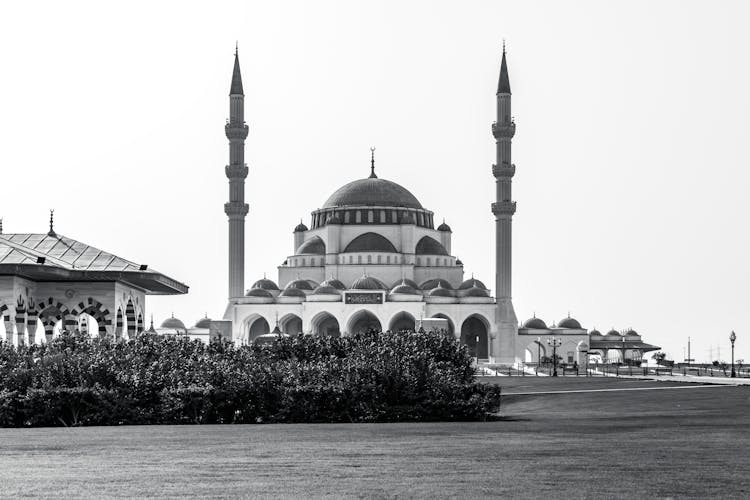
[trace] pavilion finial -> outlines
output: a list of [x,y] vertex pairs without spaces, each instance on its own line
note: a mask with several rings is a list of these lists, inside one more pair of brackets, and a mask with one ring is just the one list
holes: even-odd
[[506,42],[505,38],[503,38],[502,43],[502,49],[504,55],[506,52]]
[[2,227],[3,220],[4,219],[0,218],[0,235],[2,235],[3,231],[3,225]]
[[153,316],[153,312],[150,316],[150,330],[152,330],[154,329]]
[[372,147],[370,148],[371,154],[371,173],[369,177],[370,178],[377,178],[377,176],[375,173],[375,166],[374,153],[376,148]]
[[52,236],[52,237],[56,236],[56,234],[53,227],[54,225],[54,209],[50,209],[49,229],[48,236]]
[[235,56],[238,56],[238,40],[236,40],[235,49]]

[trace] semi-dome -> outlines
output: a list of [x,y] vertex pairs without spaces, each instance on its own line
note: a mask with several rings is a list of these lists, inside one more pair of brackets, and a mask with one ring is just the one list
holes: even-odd
[[453,297],[453,292],[451,289],[443,287],[439,282],[438,286],[430,290],[428,294],[431,297]]
[[547,329],[547,326],[543,320],[534,316],[523,323],[523,328],[532,329]]
[[302,254],[325,255],[326,251],[326,247],[324,242],[319,236],[315,236],[301,244],[299,248],[297,249],[296,254]]
[[194,327],[195,328],[207,329],[210,328],[211,319],[206,316],[203,318],[199,319],[196,323]]
[[558,325],[559,328],[576,329],[583,329],[580,323],[575,319],[568,316],[559,322]]
[[290,282],[286,285],[285,290],[291,289],[308,290],[313,290],[314,286],[307,280],[301,279],[297,279]]
[[420,295],[420,292],[414,287],[408,284],[406,279],[403,279],[400,283],[391,289],[391,294],[401,294],[416,295]]
[[281,297],[306,297],[306,296],[305,292],[301,289],[295,288],[285,288],[280,294]]
[[395,247],[388,239],[381,235],[373,232],[368,232],[360,235],[353,239],[346,247],[343,253],[360,252],[375,252],[398,253]]
[[420,255],[448,255],[448,253],[444,246],[436,240],[428,236],[423,236],[419,241],[416,246],[415,250],[415,254]]
[[261,289],[265,290],[278,291],[279,288],[275,282],[267,278],[263,278],[255,282],[251,287],[251,289]]
[[488,297],[489,295],[486,289],[477,286],[473,286],[470,288],[466,289],[465,294],[464,292],[464,297]]
[[413,280],[407,278],[403,278],[391,284],[391,288],[394,288],[400,285],[405,284],[417,290],[421,289],[420,288],[418,284]]
[[171,317],[164,320],[161,325],[161,328],[165,328],[178,329],[186,330],[184,323],[180,320],[172,315]]
[[322,208],[333,208],[349,206],[378,206],[422,209],[423,207],[413,194],[405,188],[394,182],[375,177],[356,180],[343,186],[333,193],[324,204]]
[[487,288],[482,281],[472,278],[466,280],[459,285],[458,290],[467,290],[472,288],[477,287],[481,289],[487,290]]
[[332,286],[326,285],[321,284],[321,285],[314,289],[312,293],[315,295],[340,295],[340,291]]
[[366,290],[386,290],[387,288],[385,284],[381,281],[371,276],[364,275],[353,282],[351,289]]
[[266,298],[270,298],[274,296],[266,289],[260,288],[252,288],[246,292],[245,296],[247,297]]
[[346,288],[345,284],[341,281],[335,278],[331,278],[327,280],[326,280],[319,285],[322,286],[329,286],[334,288],[338,290],[342,290],[346,289]]
[[301,221],[300,222],[294,229],[294,232],[303,232],[308,231],[308,227]]
[[452,285],[447,280],[440,278],[434,278],[436,279],[431,279],[424,282],[418,287],[424,290],[431,290],[439,286],[446,289],[451,290],[453,289]]

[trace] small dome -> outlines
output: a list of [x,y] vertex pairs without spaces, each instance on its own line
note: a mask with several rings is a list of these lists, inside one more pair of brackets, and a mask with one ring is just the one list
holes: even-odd
[[606,336],[608,336],[615,337],[613,336],[621,337],[621,335],[617,330],[613,329],[606,334]]
[[166,319],[161,323],[161,328],[165,328],[178,329],[186,330],[184,323],[180,320],[173,316]]
[[381,281],[371,276],[364,275],[356,280],[355,280],[350,289],[367,290],[387,290],[386,285]]
[[640,336],[634,329],[630,328],[625,332],[626,337],[627,336]]
[[431,289],[428,295],[431,297],[452,297],[454,292],[450,289],[444,287],[439,283],[437,287]]
[[294,229],[294,232],[303,232],[308,231],[308,227],[301,221],[300,222]]
[[489,295],[486,289],[478,287],[479,286],[474,286],[468,289],[467,289],[464,295],[466,297],[488,297]]
[[267,290],[262,288],[252,288],[246,292],[245,297],[249,297],[270,298],[274,296]]
[[543,320],[534,316],[523,323],[523,328],[532,329],[547,329],[547,326]]
[[306,295],[304,291],[300,289],[296,288],[285,288],[280,294],[281,297],[306,297]]
[[196,323],[194,327],[195,328],[199,328],[206,329],[210,328],[211,319],[206,316],[206,317],[199,319]]
[[405,284],[415,289],[415,290],[419,290],[420,288],[418,284],[414,281],[410,279],[406,278],[402,278],[391,285],[391,289],[401,285]]
[[469,289],[473,287],[477,287],[482,289],[487,290],[487,288],[484,283],[472,277],[472,278],[468,279],[461,283],[461,285],[457,288],[460,290],[465,290]]
[[307,280],[301,279],[297,279],[290,282],[286,285],[285,290],[291,289],[308,290],[310,291],[314,289],[314,286]]
[[446,280],[441,278],[437,278],[435,279],[431,279],[424,282],[418,287],[424,290],[431,290],[439,286],[446,289],[451,290],[453,289],[452,285]]
[[280,289],[275,282],[269,279],[264,278],[254,282],[250,289],[261,289],[266,290],[277,291]]
[[601,336],[602,335],[598,330],[594,329],[589,332],[589,335],[597,335]]
[[409,285],[404,278],[401,283],[391,289],[391,294],[401,294],[416,295],[420,295],[420,292],[416,288]]
[[443,232],[452,232],[452,231],[449,225],[446,224],[444,220],[443,221],[438,227],[437,230]]
[[580,323],[575,319],[568,316],[559,322],[558,325],[559,328],[576,329],[583,329]]
[[289,335],[282,333],[278,333],[270,332],[272,333],[264,334],[260,335],[254,339],[253,343],[256,345],[271,345],[282,337],[289,337]]
[[343,282],[339,280],[334,278],[331,278],[322,282],[320,286],[329,286],[334,288],[337,290],[342,290],[346,289],[346,287]]
[[456,259],[456,266],[463,266],[463,262],[459,259]]
[[315,295],[340,295],[340,291],[332,286],[326,285],[320,285],[311,292]]

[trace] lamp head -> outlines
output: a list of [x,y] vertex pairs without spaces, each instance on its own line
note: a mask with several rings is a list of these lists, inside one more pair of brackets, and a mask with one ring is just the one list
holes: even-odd
[[736,339],[736,335],[734,331],[732,331],[729,338],[732,343],[734,343]]

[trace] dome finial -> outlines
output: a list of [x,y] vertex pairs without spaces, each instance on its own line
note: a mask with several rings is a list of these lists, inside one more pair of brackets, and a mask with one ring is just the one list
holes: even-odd
[[151,314],[150,317],[150,330],[153,330],[154,326],[153,325],[153,314]]
[[54,222],[54,209],[50,209],[49,229],[48,236],[54,237],[56,234],[53,228]]
[[376,148],[372,147],[370,148],[371,154],[371,173],[369,177],[370,178],[377,178],[377,176],[375,173],[375,166],[374,153]]
[[3,229],[2,224],[3,220],[4,219],[0,218],[0,235],[2,235]]

